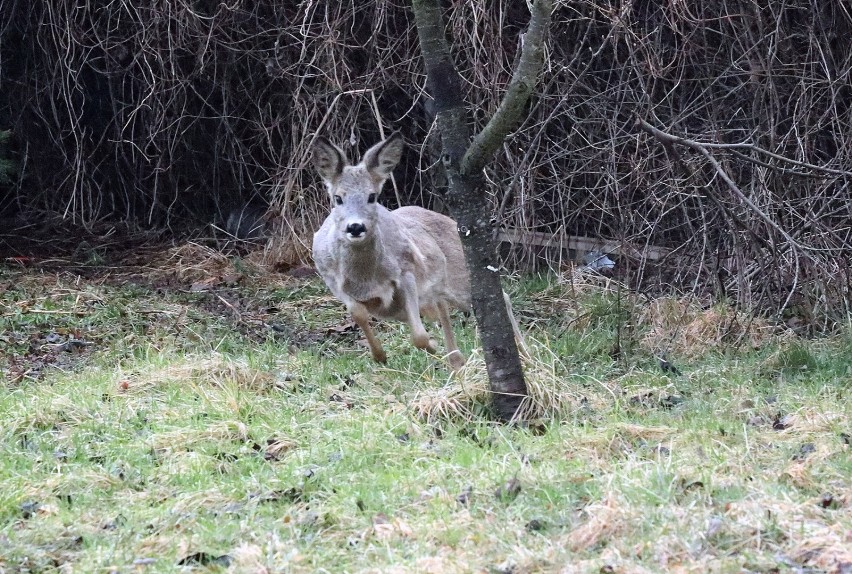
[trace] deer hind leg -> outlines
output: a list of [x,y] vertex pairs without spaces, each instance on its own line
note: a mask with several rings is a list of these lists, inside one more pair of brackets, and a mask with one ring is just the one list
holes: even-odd
[[466,362],[464,355],[460,351],[456,342],[450,318],[450,313],[447,304],[442,302],[437,305],[437,309],[445,340],[445,346],[447,353],[448,360],[454,371],[460,370]]
[[366,307],[358,303],[354,303],[349,308],[350,314],[355,323],[361,328],[367,340],[373,360],[380,363],[384,363],[388,360],[380,342],[376,337],[369,323],[370,315]]
[[402,278],[400,286],[406,312],[406,321],[412,331],[412,341],[415,347],[419,349],[425,350],[431,353],[435,353],[437,349],[435,341],[431,339],[423,324],[420,314],[419,300],[417,292],[416,282],[412,273],[407,273]]

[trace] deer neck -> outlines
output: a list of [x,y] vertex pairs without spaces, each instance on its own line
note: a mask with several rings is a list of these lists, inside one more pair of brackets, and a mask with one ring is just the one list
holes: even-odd
[[381,229],[378,225],[374,231],[362,242],[356,244],[346,243],[347,256],[343,259],[346,263],[347,271],[346,275],[350,277],[359,277],[370,278],[374,276],[380,267],[385,255],[385,249],[383,245]]
[[381,234],[377,228],[366,240],[358,244],[347,244],[347,256],[343,258],[343,271],[341,279],[341,289],[354,299],[364,304],[374,304],[389,305],[392,298],[393,293],[387,289],[391,275],[388,265],[386,249],[383,245]]

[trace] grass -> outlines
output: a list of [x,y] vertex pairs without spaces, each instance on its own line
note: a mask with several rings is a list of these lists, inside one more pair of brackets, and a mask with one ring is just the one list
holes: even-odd
[[[540,417],[522,428],[493,425],[487,417],[486,383],[471,320],[460,331],[460,344],[472,357],[460,377],[452,379],[441,360],[411,348],[403,326],[382,323],[378,330],[391,358],[386,368],[371,363],[358,335],[318,280],[269,279],[240,266],[239,279],[225,279],[233,264],[217,256],[218,269],[187,262],[180,272],[149,271],[149,281],[128,275],[86,280],[70,274],[0,269],[2,307],[0,420],[0,572],[491,572],[848,572],[852,565],[852,458],[849,453],[852,335],[805,341],[724,310],[671,299],[644,304],[620,294],[611,282],[580,276],[569,282],[526,280],[509,284],[533,354],[526,371]],[[662,372],[657,359],[663,352],[681,373]]]

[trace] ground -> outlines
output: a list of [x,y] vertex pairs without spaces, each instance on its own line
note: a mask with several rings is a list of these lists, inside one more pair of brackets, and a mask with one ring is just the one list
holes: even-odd
[[148,239],[110,249],[81,243],[73,253],[18,252],[0,263],[0,572],[473,572],[477,573],[588,572],[852,572],[852,473],[850,407],[852,336],[848,327],[818,339],[801,339],[784,329],[725,307],[684,297],[638,298],[612,280],[572,270],[557,275],[507,280],[532,356],[524,363],[531,392],[529,423],[512,426],[494,424],[489,417],[485,377],[472,319],[457,317],[459,340],[471,360],[457,377],[441,359],[412,348],[403,325],[380,323],[378,331],[389,353],[387,367],[372,363],[360,335],[318,279],[303,267],[276,273],[258,257],[223,254],[198,242],[167,246]]

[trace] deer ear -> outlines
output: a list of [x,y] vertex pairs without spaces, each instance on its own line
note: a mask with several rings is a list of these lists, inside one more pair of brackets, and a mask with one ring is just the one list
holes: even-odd
[[343,169],[347,162],[344,152],[325,138],[321,136],[316,139],[313,147],[312,162],[315,168],[325,183],[329,184],[341,174]]
[[388,177],[399,162],[401,158],[404,142],[400,133],[396,131],[383,141],[370,148],[364,155],[362,163],[371,175],[383,181]]

